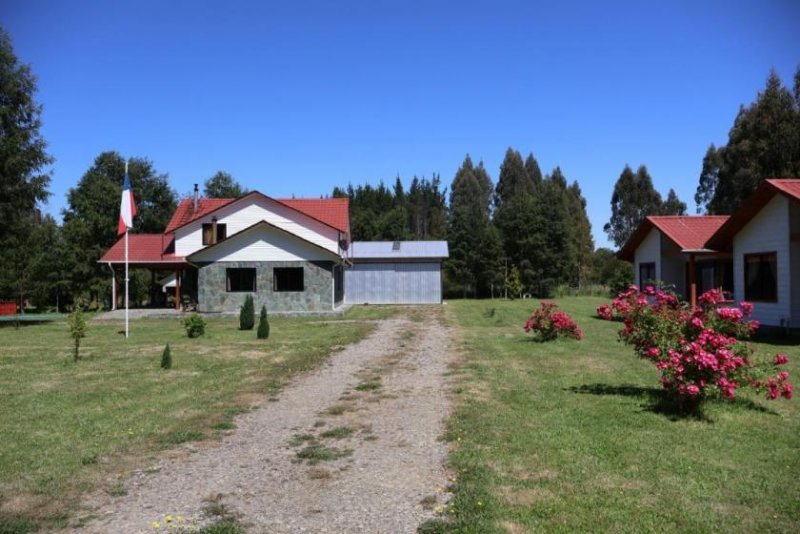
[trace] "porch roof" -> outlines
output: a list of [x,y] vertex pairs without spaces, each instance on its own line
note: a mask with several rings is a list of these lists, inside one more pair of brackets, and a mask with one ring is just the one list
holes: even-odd
[[[128,234],[128,252],[129,264],[140,266],[164,267],[175,266],[184,266],[188,264],[183,257],[174,254],[174,239],[173,235],[157,234]],[[125,240],[124,235],[104,253],[98,263],[125,264]]]
[[635,251],[653,228],[657,228],[660,232],[676,244],[683,252],[690,253],[713,252],[708,247],[707,242],[712,235],[728,220],[728,216],[648,216],[636,229],[620,250],[617,255],[622,260],[633,261]]

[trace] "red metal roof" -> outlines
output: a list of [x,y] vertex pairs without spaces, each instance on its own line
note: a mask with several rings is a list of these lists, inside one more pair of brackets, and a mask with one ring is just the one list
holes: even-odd
[[648,216],[637,228],[620,250],[618,254],[618,258],[632,261],[634,257],[634,252],[649,233],[652,228],[656,228],[672,241],[682,250],[701,250],[706,248],[706,244],[709,239],[727,220],[729,216]]
[[794,178],[783,178],[781,179],[769,179],[765,181],[771,185],[771,186],[788,196],[797,200],[800,200],[800,179]]
[[[329,198],[327,199],[270,199],[275,201],[345,233],[349,233],[349,198]],[[213,199],[201,198],[198,202],[198,209],[193,211],[193,198],[187,198],[180,202],[166,228],[164,233],[169,233],[191,222],[240,199]],[[256,191],[244,196],[256,194],[269,198]]]
[[[174,239],[172,235],[158,234],[129,234],[128,253],[129,263],[136,264],[185,263],[184,257],[174,255]],[[124,263],[125,259],[124,236],[105,252],[99,261],[101,263]]]

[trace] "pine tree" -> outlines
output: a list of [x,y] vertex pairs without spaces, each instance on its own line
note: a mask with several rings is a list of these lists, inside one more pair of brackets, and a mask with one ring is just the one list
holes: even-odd
[[508,203],[515,197],[526,194],[531,196],[535,190],[533,178],[527,173],[520,153],[509,147],[506,152],[505,158],[500,168],[500,172],[496,189],[496,206],[500,209],[503,205]]
[[240,314],[239,318],[240,326],[240,330],[252,330],[255,323],[254,301],[252,295],[248,294],[245,298],[244,302],[240,309]]
[[686,215],[687,207],[686,203],[682,202],[672,187],[668,193],[667,199],[664,202],[661,211],[661,215]]
[[655,190],[652,180],[645,166],[641,165],[634,174],[630,167],[626,165],[615,185],[611,201],[612,214],[608,223],[604,226],[604,230],[612,241],[618,246],[622,246],[641,221],[647,216],[660,214],[663,206],[661,195]]
[[167,370],[171,369],[172,365],[172,360],[171,351],[169,343],[167,343],[162,354],[160,365],[161,369]]
[[270,332],[270,328],[267,316],[267,311],[265,305],[262,305],[257,333],[257,339],[268,339]]

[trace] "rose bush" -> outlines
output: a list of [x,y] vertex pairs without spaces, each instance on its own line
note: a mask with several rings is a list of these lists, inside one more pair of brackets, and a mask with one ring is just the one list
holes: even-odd
[[695,408],[709,395],[719,394],[728,399],[734,399],[737,388],[747,386],[766,392],[769,399],[781,397],[788,399],[793,396],[793,386],[788,380],[788,373],[778,368],[789,360],[781,353],[771,361],[757,364],[752,360],[753,352],[746,340],[759,328],[759,322],[748,319],[754,309],[751,303],[743,302],[736,306],[727,305],[720,290],[711,290],[700,296],[695,310],[682,303],[673,295],[650,286],[641,291],[634,285],[612,301],[611,308],[623,321],[625,327],[618,333],[622,341],[633,346],[638,356],[653,362],[661,372],[660,381],[663,387],[679,395],[686,407]]
[[533,312],[523,326],[524,331],[527,333],[533,332],[542,340],[547,341],[555,339],[560,336],[569,337],[580,340],[583,335],[575,322],[566,312],[554,310],[558,307],[555,303],[548,301],[541,301],[540,307]]

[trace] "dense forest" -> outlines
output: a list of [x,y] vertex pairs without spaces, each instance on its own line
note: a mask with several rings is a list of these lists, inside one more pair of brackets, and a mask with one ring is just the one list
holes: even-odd
[[[544,174],[532,153],[524,159],[518,149],[508,148],[495,182],[486,166],[466,156],[448,186],[435,174],[430,179],[414,177],[406,184],[398,177],[390,187],[382,183],[333,188],[333,196],[350,198],[352,238],[356,240],[447,239],[451,256],[445,264],[445,291],[448,296],[476,297],[533,295],[549,296],[557,286],[583,288],[592,283],[620,288],[631,279],[631,265],[617,260],[612,249],[595,249],[583,194],[578,180],[567,178],[559,166]],[[79,300],[101,306],[110,299],[110,274],[96,261],[116,240],[116,223],[126,158],[138,210],[133,232],[162,232],[179,199],[166,173],[159,172],[147,157],[125,158],[114,150],[99,154],[69,192],[61,223],[40,209],[49,196],[51,157],[40,131],[42,107],[35,99],[36,80],[29,66],[18,61],[7,33],[0,29],[0,230],[0,298],[43,308],[62,308]],[[754,102],[740,109],[724,146],[709,146],[703,162],[695,199],[699,212],[730,213],[762,180],[772,177],[800,176],[800,68],[790,91],[773,71]],[[611,194],[611,216],[604,228],[610,239],[619,247],[644,217],[653,214],[685,214],[686,206],[671,189],[665,199],[656,190],[644,164],[635,171],[625,164]],[[248,191],[229,174],[219,171],[205,181],[205,195],[212,197],[236,197]],[[145,302],[153,283],[148,272],[132,271],[132,301]]]

